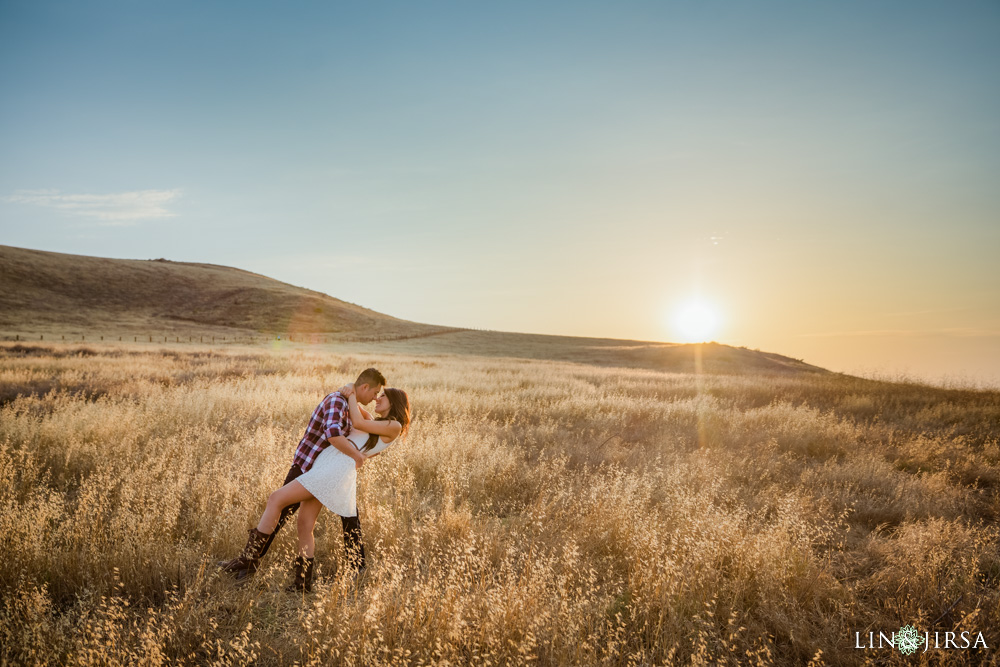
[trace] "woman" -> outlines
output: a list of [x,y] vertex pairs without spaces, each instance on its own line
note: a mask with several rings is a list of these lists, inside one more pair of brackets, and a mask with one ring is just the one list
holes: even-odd
[[[365,559],[356,504],[356,481],[358,464],[353,459],[329,445],[318,456],[308,471],[271,494],[256,529],[260,540],[267,539],[276,526],[283,508],[300,502],[297,525],[300,552],[295,562],[295,579],[289,590],[310,591],[312,582],[314,551],[313,529],[323,504],[343,519],[345,548],[350,566],[359,574],[365,569]],[[404,391],[387,387],[376,400],[376,420],[358,405],[353,384],[348,384],[339,391],[348,399],[352,428],[348,438],[364,455],[365,460],[375,457],[407,432],[411,418],[410,400]]]

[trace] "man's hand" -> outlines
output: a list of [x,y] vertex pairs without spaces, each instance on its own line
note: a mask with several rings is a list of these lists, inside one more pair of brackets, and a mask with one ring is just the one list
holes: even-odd
[[355,460],[356,469],[360,469],[364,462],[365,455],[357,449],[349,439],[343,436],[336,436],[328,439],[328,442],[339,451]]
[[347,398],[354,394],[354,383],[349,383],[340,388],[339,393],[346,398]]

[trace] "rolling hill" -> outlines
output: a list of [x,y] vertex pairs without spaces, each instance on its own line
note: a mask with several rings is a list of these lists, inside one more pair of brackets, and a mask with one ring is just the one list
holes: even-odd
[[[667,371],[733,374],[756,373],[824,373],[828,371],[782,355],[712,343],[694,345],[455,329],[406,321],[317,292],[283,283],[259,274],[225,266],[156,260],[126,260],[83,256],[0,246],[0,335],[8,338],[58,334],[73,336],[217,336],[293,335],[308,339],[308,334],[322,334],[324,342],[377,344],[383,351],[410,354],[512,357],[576,362],[592,365],[633,367]],[[383,340],[371,340],[376,331]]]
[[153,332],[228,331],[234,333],[343,333],[375,330],[395,335],[417,335],[446,329],[402,320],[314,291],[289,285],[252,272],[224,266],[176,262],[165,260],[123,260],[74,255],[0,246],[0,329],[9,330],[142,333]]

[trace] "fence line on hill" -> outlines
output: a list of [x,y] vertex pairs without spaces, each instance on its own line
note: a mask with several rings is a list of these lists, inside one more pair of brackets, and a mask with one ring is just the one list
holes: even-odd
[[367,335],[355,332],[349,333],[310,333],[239,335],[190,335],[138,334],[134,333],[114,335],[100,334],[36,334],[9,334],[2,337],[3,342],[57,342],[61,343],[90,342],[172,343],[223,344],[259,344],[275,342],[288,342],[312,344],[327,344],[353,342],[362,343],[389,342],[421,338],[474,330],[461,328],[450,328],[441,330],[416,334],[384,333]]

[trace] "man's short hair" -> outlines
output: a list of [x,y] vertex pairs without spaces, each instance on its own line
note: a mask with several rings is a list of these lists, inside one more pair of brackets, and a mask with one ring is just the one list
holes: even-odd
[[367,384],[372,387],[382,387],[386,385],[386,379],[376,368],[368,368],[359,375],[355,383],[358,387],[363,384]]

